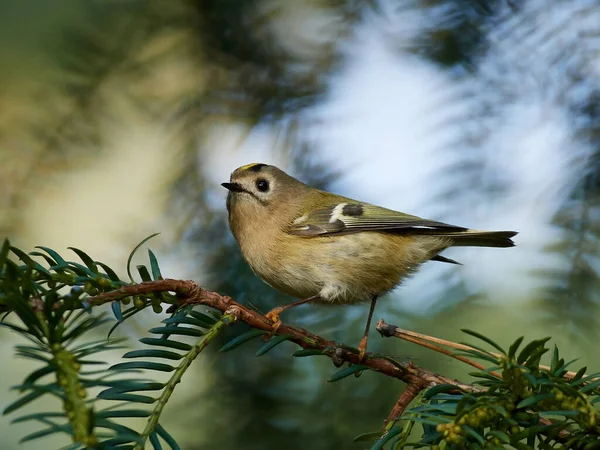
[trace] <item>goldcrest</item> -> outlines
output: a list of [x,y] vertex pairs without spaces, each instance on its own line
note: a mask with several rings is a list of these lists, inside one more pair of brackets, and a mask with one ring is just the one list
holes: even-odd
[[279,313],[290,307],[309,302],[329,304],[349,304],[372,301],[364,337],[359,346],[362,358],[366,349],[367,333],[377,298],[395,288],[422,263],[430,260],[457,263],[438,254],[450,246],[514,247],[511,237],[518,233],[511,231],[479,231],[426,219],[358,201],[308,186],[274,166],[260,163],[253,163],[238,168],[231,174],[230,182],[221,184],[228,189],[227,204],[230,227],[245,259],[256,274],[272,287],[301,300],[274,309],[266,315],[274,324],[274,332],[280,325]]

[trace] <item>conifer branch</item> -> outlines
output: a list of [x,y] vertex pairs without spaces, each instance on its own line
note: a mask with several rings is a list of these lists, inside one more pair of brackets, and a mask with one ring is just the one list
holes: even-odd
[[[319,350],[322,354],[332,358],[336,358],[353,365],[360,364],[372,370],[402,381],[408,384],[422,389],[440,384],[451,384],[464,391],[471,392],[481,391],[477,387],[454,380],[414,365],[410,362],[397,362],[385,357],[366,354],[364,359],[360,362],[358,351],[352,349],[344,348],[335,342],[311,333],[303,329],[282,324],[277,331],[276,335],[288,335],[290,341],[295,343],[304,349]],[[236,302],[231,297],[202,289],[198,284],[192,281],[165,279],[127,286],[89,298],[88,303],[92,305],[99,305],[132,297],[144,296],[155,293],[164,292],[173,292],[180,301],[173,305],[178,307],[189,305],[204,305],[234,316],[254,329],[272,332],[272,322],[259,312],[251,310]]]

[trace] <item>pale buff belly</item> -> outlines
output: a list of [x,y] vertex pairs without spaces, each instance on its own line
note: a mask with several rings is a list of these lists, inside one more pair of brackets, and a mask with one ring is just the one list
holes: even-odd
[[[262,249],[268,257],[255,260],[247,259],[255,272],[266,282],[276,289],[300,299],[320,295],[322,303],[355,303],[369,300],[375,295],[381,295],[393,289],[420,264],[450,245],[447,239],[425,236],[404,236],[385,234],[374,232],[363,232],[345,235],[299,239],[295,237],[287,236],[275,245],[271,242],[271,247]],[[294,245],[295,251],[291,251],[290,245]],[[296,247],[300,242],[302,249]]]

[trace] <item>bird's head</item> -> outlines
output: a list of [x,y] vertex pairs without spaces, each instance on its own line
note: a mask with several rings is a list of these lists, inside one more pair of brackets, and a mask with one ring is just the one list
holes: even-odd
[[287,174],[277,167],[261,163],[254,163],[239,167],[231,174],[230,181],[222,184],[228,190],[227,207],[230,217],[230,223],[251,221],[266,223],[271,215],[282,219],[287,217],[292,210],[298,205],[307,189],[306,185]]

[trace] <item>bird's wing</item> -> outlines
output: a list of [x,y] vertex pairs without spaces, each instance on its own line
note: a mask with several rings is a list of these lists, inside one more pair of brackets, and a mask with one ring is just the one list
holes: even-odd
[[295,219],[290,228],[289,232],[295,235],[308,237],[322,235],[368,231],[388,231],[409,232],[423,234],[439,234],[466,231],[467,228],[451,225],[406,214],[369,204],[354,202],[342,202],[306,213]]

